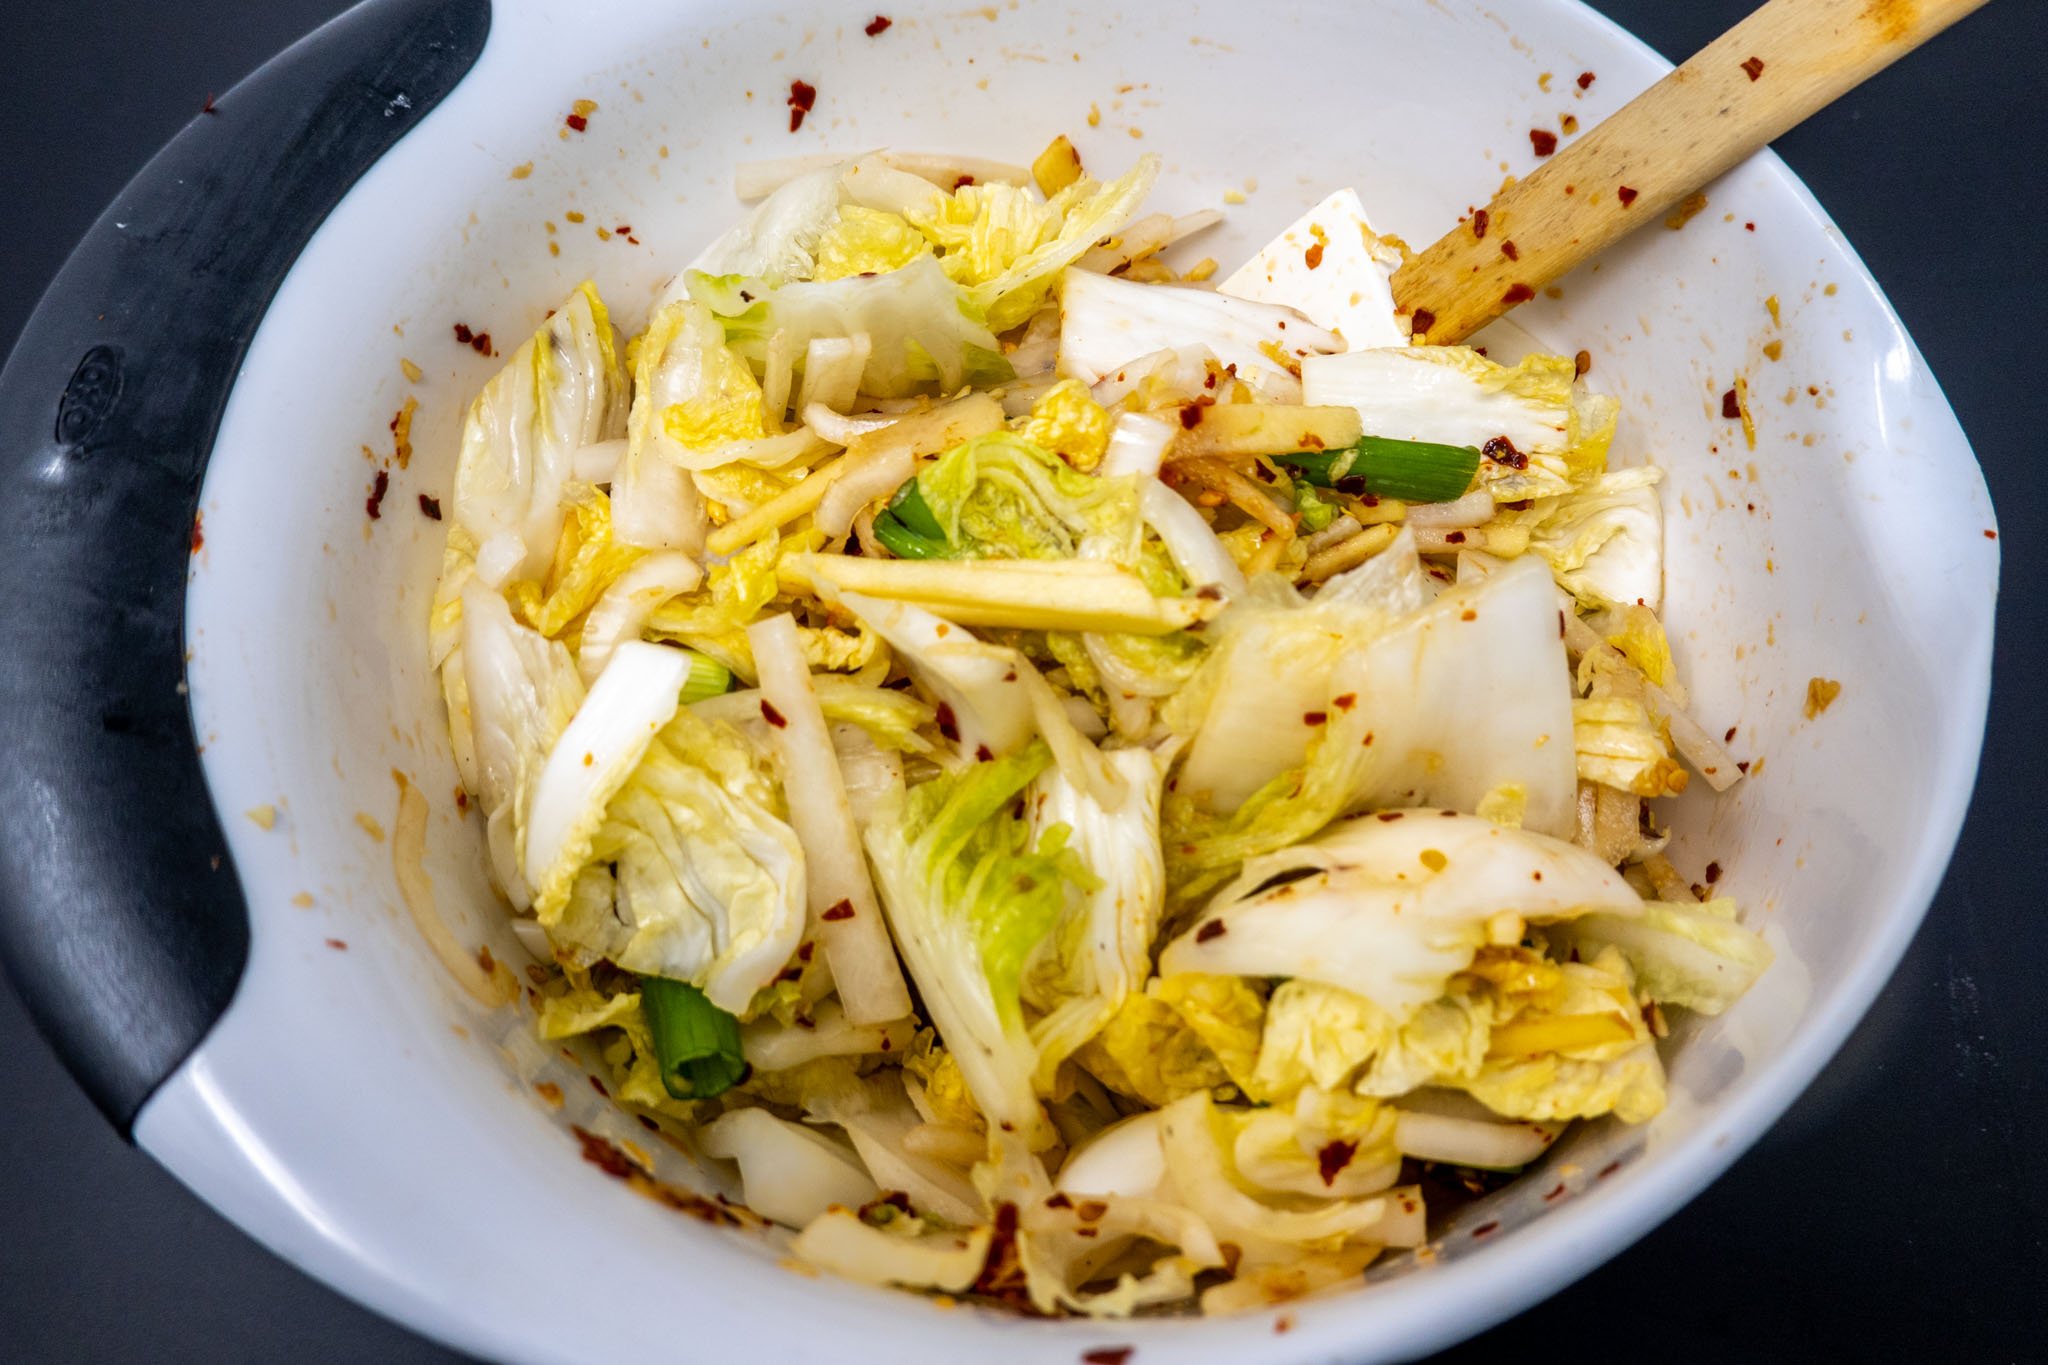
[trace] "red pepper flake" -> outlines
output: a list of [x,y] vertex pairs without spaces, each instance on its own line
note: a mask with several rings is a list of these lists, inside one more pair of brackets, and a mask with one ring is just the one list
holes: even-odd
[[205,541],[203,526],[203,510],[195,512],[190,539],[190,552],[195,555],[203,549]]
[[1638,196],[1638,191],[1625,185],[1617,186],[1617,196],[1622,206],[1627,207],[1631,206]]
[[1338,710],[1348,712],[1356,705],[1356,693],[1345,693],[1332,698],[1332,703]]
[[1581,73],[1576,79],[1577,87],[1582,91],[1588,89],[1596,78],[1595,73],[1589,70]]
[[583,1158],[614,1178],[625,1179],[634,1173],[634,1167],[621,1150],[608,1140],[592,1133],[580,1126],[573,1126],[572,1130],[581,1145]]
[[1484,239],[1490,224],[1490,215],[1487,209],[1481,208],[1473,213],[1471,221],[1472,229],[1475,239]]
[[1609,1163],[1597,1173],[1596,1179],[1604,1179],[1610,1176],[1620,1169],[1622,1163],[1618,1160]]
[[805,941],[799,945],[797,952],[797,958],[800,962],[807,963],[811,961],[815,950],[815,944],[809,941]]
[[1729,420],[1738,420],[1741,416],[1739,400],[1736,389],[1731,388],[1722,395],[1721,410],[1723,418]]
[[1405,812],[1396,810],[1377,813],[1376,817],[1379,821],[1390,823],[1404,818]]
[[1503,294],[1503,302],[1511,306],[1528,300],[1534,297],[1534,291],[1528,284],[1517,282],[1509,287]]
[[381,517],[381,504],[389,485],[389,471],[379,470],[375,475],[371,489],[365,503],[365,509],[369,519],[376,520]]
[[588,122],[587,117],[572,113],[565,117],[565,124],[571,129],[579,133],[587,132]]
[[864,33],[871,38],[878,37],[892,26],[892,20],[886,16],[877,14],[864,28]]
[[821,913],[820,919],[827,922],[838,922],[849,920],[855,916],[855,910],[848,899],[842,898]]
[[349,945],[343,940],[336,938],[328,938],[324,940],[327,947],[337,951],[346,951]]
[[1078,1218],[1085,1222],[1098,1222],[1105,1216],[1109,1207],[1104,1201],[1088,1199],[1076,1205],[1074,1210]]
[[1496,1221],[1489,1221],[1474,1228],[1472,1234],[1473,1238],[1482,1238],[1491,1234],[1499,1229],[1500,1224]]
[[1276,1317],[1273,1324],[1273,1332],[1277,1335],[1284,1335],[1293,1330],[1295,1323],[1294,1317],[1290,1314],[1283,1313]]
[[1503,435],[1489,439],[1482,447],[1484,457],[1501,465],[1517,469],[1526,469],[1528,464],[1528,456],[1516,448],[1510,439]]
[[474,334],[470,328],[465,324],[459,322],[453,325],[454,338],[461,344],[468,345],[473,344]]
[[1082,1353],[1081,1360],[1087,1365],[1123,1365],[1134,1354],[1134,1348],[1127,1346],[1095,1348]]
[[1709,886],[1717,883],[1722,874],[1722,869],[1717,862],[1709,862],[1704,871],[1704,880]]
[[1752,220],[1744,224],[1745,229],[1753,234],[1756,230],[1756,225]]
[[[1998,532],[1993,529],[1985,529],[1983,534],[1986,539],[1994,541],[1998,539]],[[197,542],[195,538],[195,548],[197,548]]]
[[985,744],[979,744],[976,748],[975,758],[979,762],[988,762],[993,761],[994,756],[991,749]]
[[814,86],[799,79],[792,81],[787,103],[791,109],[789,131],[794,134],[801,128],[805,116],[813,109],[817,91]]
[[1429,310],[1422,308],[1417,308],[1412,311],[1410,320],[1411,328],[1411,334],[1426,334],[1436,321],[1436,315]]
[[970,174],[963,174],[955,178],[952,188],[955,193],[961,188],[975,184],[975,178]]
[[1045,1208],[1054,1209],[1069,1209],[1073,1207],[1071,1198],[1065,1192],[1056,1192],[1044,1201]]
[[436,521],[442,520],[442,512],[439,500],[422,492],[418,497],[418,503],[421,513],[429,519]]
[[458,811],[466,811],[468,804],[468,795],[465,789],[458,786],[456,789],[454,799]]
[[610,1098],[608,1089],[597,1076],[587,1074],[586,1078],[594,1089],[601,1097]]
[[1556,134],[1544,129],[1531,129],[1529,135],[1535,154],[1540,157],[1547,157],[1555,152],[1558,140]]
[[1740,64],[1752,83],[1757,81],[1765,67],[1765,63],[1755,56],[1751,56]]
[[1333,1140],[1321,1148],[1317,1154],[1319,1174],[1326,1188],[1332,1186],[1336,1177],[1349,1165],[1357,1150],[1358,1142],[1349,1140]]
[[1304,252],[1304,262],[1307,269],[1314,270],[1320,266],[1324,255],[1324,242],[1315,240]]
[[1589,373],[1592,366],[1592,358],[1588,350],[1582,349],[1575,353],[1574,362],[1575,378],[1579,378]]
[[1519,261],[1519,249],[1510,238],[1502,242],[1501,250],[1503,255],[1511,261]]
[[1545,1202],[1552,1202],[1564,1196],[1567,1192],[1567,1186],[1561,1182],[1543,1196]]
[[772,726],[778,729],[786,727],[787,721],[783,714],[767,700],[763,699],[760,703],[760,708],[763,718]]
[[[1738,726],[1729,726],[1724,735],[1724,743],[1732,743],[1737,733]],[[1749,504],[1752,508],[1755,504]]]
[[219,111],[216,106],[216,96],[210,92],[206,96],[200,111],[201,115],[217,116]]
[[958,743],[960,736],[956,716],[950,704],[942,701],[938,704],[935,714],[936,725],[943,737],[952,742]]
[[648,1131],[658,1133],[660,1129],[658,1124],[648,1116],[643,1114],[635,1116],[640,1124]]
[[1325,724],[1328,718],[1326,711],[1317,710],[1303,712],[1303,723],[1308,726],[1317,726]]
[[1182,405],[1179,411],[1179,420],[1183,429],[1192,429],[1200,424],[1202,417],[1202,408],[1207,405],[1199,402],[1191,402]]
[[1195,937],[1195,943],[1205,943],[1222,936],[1227,932],[1225,923],[1220,920],[1212,920],[1205,923],[1196,930]]

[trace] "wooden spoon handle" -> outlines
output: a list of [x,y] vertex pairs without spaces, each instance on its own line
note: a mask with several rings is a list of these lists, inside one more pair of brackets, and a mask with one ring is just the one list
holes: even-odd
[[1439,345],[1456,342],[1631,231],[1648,223],[1812,113],[1982,5],[1987,0],[1771,0],[1529,176],[1504,188],[1488,206],[1406,263],[1392,279],[1394,294],[1417,336]]

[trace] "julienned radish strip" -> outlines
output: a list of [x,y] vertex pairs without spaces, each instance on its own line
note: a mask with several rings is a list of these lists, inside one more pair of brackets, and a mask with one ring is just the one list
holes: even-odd
[[747,630],[759,677],[762,717],[767,721],[790,810],[790,821],[806,852],[808,929],[822,945],[849,1022],[857,1026],[886,1023],[910,1015],[909,995],[875,895],[834,748],[792,617],[784,613],[753,623]]
[[1220,597],[1155,597],[1138,576],[1108,563],[1082,560],[989,560],[955,561],[877,560],[830,554],[804,554],[788,557],[778,569],[785,590],[815,592],[828,598],[839,591],[916,604],[957,625],[1163,635],[1190,627],[1215,615],[1222,605]]

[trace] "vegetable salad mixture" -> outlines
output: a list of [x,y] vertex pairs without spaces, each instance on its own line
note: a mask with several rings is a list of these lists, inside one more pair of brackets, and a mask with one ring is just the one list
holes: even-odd
[[1724,1010],[1770,962],[1764,941],[1672,868],[1655,803],[1698,779],[1725,788],[1738,766],[1688,713],[1662,625],[1658,470],[1608,467],[1616,405],[1584,387],[1572,358],[1535,354],[1507,367],[1466,346],[1411,345],[1388,283],[1403,253],[1343,190],[1218,284],[1213,260],[1176,274],[1160,253],[1219,216],[1143,214],[1157,159],[1099,183],[1060,138],[1029,169],[903,155],[751,168],[763,201],[660,293],[640,334],[624,341],[592,285],[575,290],[484,388],[467,415],[431,632],[462,782],[486,816],[491,871],[548,980],[535,994],[543,1038],[591,1037],[619,1100],[708,1158],[734,1163],[749,1207],[790,1230],[796,1258],[861,1279],[1057,1312],[1109,1315],[1193,1302],[1216,1313],[1338,1283],[1427,1233],[1421,1177],[1521,1169],[1577,1118],[1646,1121],[1663,1107],[1665,1009]]

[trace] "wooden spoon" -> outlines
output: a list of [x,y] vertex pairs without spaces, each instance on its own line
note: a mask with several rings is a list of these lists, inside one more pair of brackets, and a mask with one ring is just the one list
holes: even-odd
[[1492,202],[1401,267],[1392,280],[1394,295],[1418,339],[1453,344],[1640,226],[1661,220],[1665,212],[1814,112],[1976,9],[1987,0],[1771,0],[1523,180],[1505,187]]

